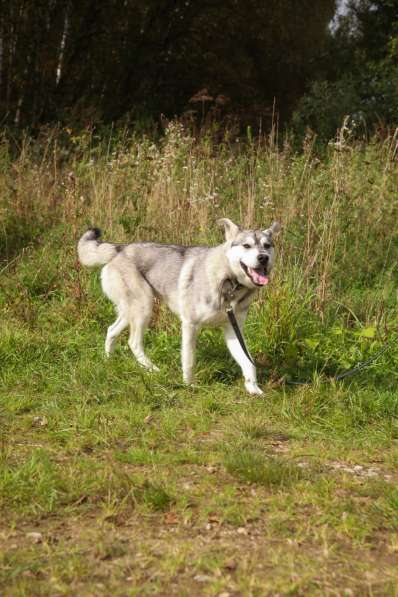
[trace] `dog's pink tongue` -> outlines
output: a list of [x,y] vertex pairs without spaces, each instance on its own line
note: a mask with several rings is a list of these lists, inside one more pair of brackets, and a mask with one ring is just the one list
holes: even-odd
[[252,268],[248,268],[250,272],[250,274],[254,282],[259,285],[267,285],[269,281],[269,279],[266,275],[261,273],[257,270]]

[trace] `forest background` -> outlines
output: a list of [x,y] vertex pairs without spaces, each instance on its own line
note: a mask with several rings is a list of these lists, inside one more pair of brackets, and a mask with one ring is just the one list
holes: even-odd
[[317,0],[315,9],[312,0],[245,0],[204,1],[180,0],[81,1],[61,0],[0,0],[0,122],[11,126],[36,128],[53,121],[86,126],[102,123],[148,123],[183,115],[197,121],[204,117],[270,129],[274,117],[300,131],[309,126],[324,138],[333,136],[346,114],[351,115],[356,126],[363,132],[396,124],[398,119],[398,7],[394,0],[356,0],[340,3],[333,0]]

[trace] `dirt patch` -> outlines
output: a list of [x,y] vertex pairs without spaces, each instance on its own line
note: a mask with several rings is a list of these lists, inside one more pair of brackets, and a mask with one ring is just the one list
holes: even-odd
[[[369,549],[354,549],[350,543],[328,535],[326,527],[323,535],[326,543],[321,547],[314,532],[313,540],[300,540],[293,530],[288,537],[274,536],[270,531],[267,511],[259,518],[237,526],[226,523],[215,513],[209,513],[206,521],[198,518],[185,518],[182,512],[146,515],[134,513],[122,522],[115,523],[105,520],[102,510],[71,517],[53,517],[19,525],[13,529],[7,529],[3,523],[0,533],[0,546],[3,556],[1,569],[4,589],[24,586],[27,582],[31,583],[33,596],[44,590],[60,594],[73,590],[81,594],[122,595],[133,588],[141,588],[143,594],[154,592],[160,595],[202,594],[219,596],[224,592],[231,596],[247,594],[250,586],[253,594],[271,595],[282,594],[294,585],[298,594],[316,594],[335,595],[337,590],[347,594],[367,594],[371,589],[375,595],[388,588],[398,577],[393,571],[398,569],[398,554],[391,551],[382,541],[378,541]],[[252,489],[242,487],[241,496],[249,499]]]

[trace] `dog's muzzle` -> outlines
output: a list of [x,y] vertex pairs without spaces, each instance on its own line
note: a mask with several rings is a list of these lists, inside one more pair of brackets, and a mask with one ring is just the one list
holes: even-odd
[[248,266],[241,261],[240,263],[242,268],[245,273],[256,286],[264,286],[268,284],[269,280],[267,269],[268,255],[266,259],[265,264],[257,268],[252,268]]

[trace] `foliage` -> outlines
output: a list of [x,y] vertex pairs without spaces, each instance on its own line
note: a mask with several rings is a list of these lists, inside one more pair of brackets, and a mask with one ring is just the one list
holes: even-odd
[[398,12],[396,2],[389,0],[353,0],[348,5],[347,13],[340,16],[330,37],[328,48],[316,81],[312,83],[308,92],[299,101],[292,121],[296,131],[302,133],[308,125],[325,140],[332,139],[347,115],[351,117],[356,135],[365,136],[373,132],[375,127],[384,130],[398,125]]
[[[46,0],[39,3],[25,0],[1,0],[0,5],[0,40],[2,49],[0,63],[0,118],[2,122],[24,126],[58,120],[86,125],[101,120],[107,122],[121,118],[138,120],[139,115],[158,117],[160,113],[172,116],[187,109],[196,111],[200,120],[209,103],[219,118],[223,117],[226,108],[247,121],[252,113],[257,124],[259,117],[270,121],[274,99],[282,112],[288,111],[302,91],[306,80],[311,76],[311,61],[324,43],[328,23],[334,14],[335,0],[318,1],[316,11],[312,10],[312,2],[291,0],[262,2],[251,0],[244,3],[231,0],[220,2],[181,0],[174,1],[136,0],[121,4],[114,0],[99,2],[88,0],[74,3],[64,0]],[[190,97],[206,86],[208,99],[189,104]]]
[[[332,139],[348,115],[358,137],[370,137],[376,129],[385,134],[398,125],[398,14],[395,0],[353,0],[344,3],[333,0],[319,0],[315,11],[311,1],[279,0],[238,2],[234,0],[219,2],[183,0],[133,0],[122,5],[115,0],[71,2],[67,0],[45,0],[39,3],[25,0],[0,1],[0,121],[20,131],[28,125],[35,132],[44,124],[58,122],[89,131],[95,125],[114,122],[148,130],[167,128],[168,119],[184,115],[185,122],[230,129],[233,122],[239,131],[249,125],[253,131],[270,130],[275,121],[292,126],[296,135],[305,135],[308,129],[316,131],[323,141]],[[336,11],[340,3],[345,10]]]

